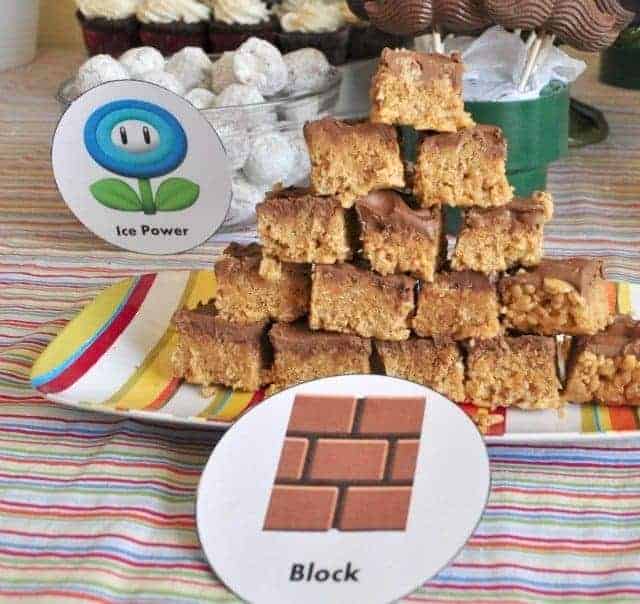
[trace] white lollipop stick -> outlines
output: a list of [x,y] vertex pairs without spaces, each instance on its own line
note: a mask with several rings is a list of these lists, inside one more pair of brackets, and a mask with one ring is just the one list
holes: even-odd
[[540,52],[542,44],[542,38],[537,38],[534,43],[529,54],[523,75],[518,87],[519,92],[523,92],[530,77],[537,58]]

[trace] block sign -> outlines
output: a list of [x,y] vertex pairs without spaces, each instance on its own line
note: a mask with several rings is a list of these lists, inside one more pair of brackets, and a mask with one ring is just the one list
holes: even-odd
[[231,196],[231,169],[221,142],[215,131],[200,112],[184,99],[153,84],[133,81],[119,81],[98,86],[83,95],[72,104],[60,120],[54,136],[52,154],[54,176],[61,196],[78,219],[96,235],[117,246],[132,251],[154,254],[176,253],[196,247],[216,232],[228,212]]
[[359,375],[328,378],[304,384],[275,395],[240,419],[215,448],[200,481],[197,506],[198,531],[204,552],[217,575],[244,600],[257,603],[388,603],[406,595],[433,576],[453,558],[473,532],[486,503],[489,487],[489,468],[485,447],[475,426],[457,406],[425,387],[386,376]]

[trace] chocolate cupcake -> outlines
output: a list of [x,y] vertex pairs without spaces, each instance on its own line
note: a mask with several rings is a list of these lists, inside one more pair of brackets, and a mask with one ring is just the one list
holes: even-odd
[[76,0],[77,10],[76,15],[81,27],[86,47],[89,55],[107,54],[117,57],[129,49],[139,45],[139,25],[135,15],[139,0]]
[[196,0],[142,0],[138,7],[136,14],[140,24],[140,39],[144,45],[155,47],[162,52],[165,56],[173,54],[185,47],[194,46],[209,50],[208,30],[209,28],[210,10],[208,6]]
[[339,3],[314,0],[286,0],[274,8],[279,17],[281,31],[276,34],[276,44],[283,54],[302,48],[311,47],[322,51],[330,62],[334,65],[341,65],[347,60],[347,56],[350,27],[345,18]]
[[207,0],[212,10],[212,17],[209,29],[210,44],[212,52],[219,53],[234,50],[250,37],[257,37],[275,43],[275,33],[278,26],[278,20],[271,13],[266,3],[261,0]]

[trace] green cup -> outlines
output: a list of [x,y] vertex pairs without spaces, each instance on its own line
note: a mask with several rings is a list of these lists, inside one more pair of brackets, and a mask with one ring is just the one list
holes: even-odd
[[536,190],[544,190],[546,186],[548,164],[566,155],[568,151],[569,119],[570,98],[568,85],[556,82],[552,82],[542,90],[539,98],[522,101],[492,102],[466,102],[465,107],[477,123],[497,125],[502,129],[508,144],[507,175],[510,183],[518,196],[527,196]]
[[611,85],[632,90],[640,90],[640,48],[621,47],[615,45],[602,52],[600,66],[600,73],[599,77],[601,82]]

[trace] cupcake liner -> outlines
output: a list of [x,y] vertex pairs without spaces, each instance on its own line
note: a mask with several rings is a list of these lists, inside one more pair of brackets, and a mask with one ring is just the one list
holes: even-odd
[[255,37],[263,39],[273,44],[275,43],[277,22],[274,18],[269,21],[264,23],[253,25],[245,25],[237,24],[231,25],[217,21],[212,21],[209,27],[209,36],[212,53],[219,53],[235,50],[250,37]]
[[200,47],[209,53],[208,22],[195,23],[191,24],[180,22],[173,23],[142,23],[140,26],[140,38],[143,45],[155,47],[166,56],[172,55],[184,48],[189,46]]
[[348,60],[359,60],[375,58],[379,57],[383,49],[387,47],[394,48],[408,47],[414,38],[407,36],[394,35],[382,31],[371,25],[363,27],[352,27],[349,37],[348,50]]
[[276,33],[276,45],[283,54],[303,48],[310,47],[315,48],[323,52],[331,64],[336,65],[340,65],[346,63],[350,30],[350,26],[346,26],[334,32],[311,33],[295,32],[280,32]]
[[117,57],[126,51],[139,45],[139,24],[135,17],[114,20],[102,18],[87,19],[79,10],[76,15],[81,27],[86,48],[89,55],[106,54]]

